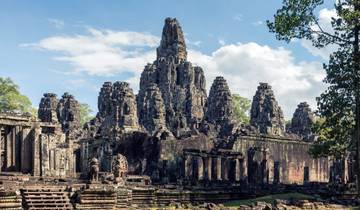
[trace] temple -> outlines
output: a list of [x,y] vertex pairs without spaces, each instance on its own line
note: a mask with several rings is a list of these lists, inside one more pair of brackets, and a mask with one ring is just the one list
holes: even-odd
[[[41,205],[56,208],[48,200],[47,191],[55,189],[68,199],[59,204],[62,209],[95,209],[101,206],[105,209],[125,208],[133,205],[147,206],[167,204],[173,199],[179,202],[206,201],[210,200],[218,202],[243,197],[249,187],[318,183],[325,183],[330,180],[335,164],[326,158],[313,159],[308,153],[310,147],[316,139],[316,134],[311,132],[311,127],[314,122],[314,115],[306,102],[299,103],[289,126],[286,128],[282,110],[275,97],[275,93],[268,83],[260,83],[253,97],[250,115],[250,125],[235,119],[232,95],[226,80],[220,76],[215,78],[207,95],[205,76],[206,71],[188,61],[185,41],[182,29],[175,18],[166,18],[160,45],[157,49],[157,56],[155,61],[146,65],[141,75],[139,92],[135,94],[128,83],[119,81],[103,83],[98,96],[98,112],[92,120],[81,126],[79,102],[73,96],[66,92],[59,100],[54,93],[45,93],[40,101],[37,117],[16,113],[0,113],[1,147],[1,179],[4,188],[21,192],[22,202],[7,203],[15,208],[21,206],[29,209],[33,204],[31,195],[35,192],[42,196]],[[70,192],[76,192],[77,199],[70,199]],[[60,186],[53,185],[57,180],[64,180]],[[12,185],[14,179],[18,184]],[[171,185],[176,187],[166,189]]]

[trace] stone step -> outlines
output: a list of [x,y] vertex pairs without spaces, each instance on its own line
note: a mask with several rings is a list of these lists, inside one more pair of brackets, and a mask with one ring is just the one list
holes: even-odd
[[21,203],[21,199],[19,198],[8,198],[0,200],[0,205],[3,203],[10,203],[15,202],[15,203],[20,201]]
[[30,210],[72,210],[75,208],[71,207],[39,207],[41,208],[35,207],[31,207],[27,209]]
[[68,187],[64,186],[45,186],[41,187],[37,186],[28,186],[21,190],[25,205],[29,209],[50,209],[54,210],[55,209],[64,210],[69,209],[73,209],[71,202],[70,204],[69,192],[66,191]]
[[0,205],[0,208],[14,208],[21,207],[21,202],[19,203],[8,203],[5,205]]
[[116,200],[81,200],[80,203],[83,204],[116,204]]

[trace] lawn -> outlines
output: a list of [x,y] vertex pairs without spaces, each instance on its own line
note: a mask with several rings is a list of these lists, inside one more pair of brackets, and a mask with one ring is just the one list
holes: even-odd
[[299,193],[286,193],[284,194],[277,194],[269,195],[252,199],[238,200],[231,201],[224,203],[224,206],[229,207],[237,207],[241,205],[249,205],[258,201],[261,201],[269,203],[274,203],[272,202],[276,199],[287,200],[293,199],[291,200],[302,200],[315,198],[312,196]]

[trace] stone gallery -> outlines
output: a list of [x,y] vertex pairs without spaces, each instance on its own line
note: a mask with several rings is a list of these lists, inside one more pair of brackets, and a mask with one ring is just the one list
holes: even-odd
[[[250,114],[250,124],[239,123],[235,117],[231,91],[225,78],[218,76],[213,82],[207,95],[205,76],[206,70],[192,64],[188,59],[183,31],[176,19],[166,18],[160,45],[157,49],[157,56],[155,61],[146,65],[141,75],[139,92],[135,94],[127,82],[105,82],[100,90],[98,98],[98,112],[95,118],[83,125],[80,122],[80,103],[71,95],[66,93],[59,99],[54,93],[45,93],[40,101],[37,118],[17,113],[0,113],[1,147],[1,178],[3,189],[0,196],[0,206],[16,209],[26,208],[33,209],[115,209],[135,205],[139,206],[166,205],[173,201],[182,203],[207,201],[218,202],[241,197],[249,186],[255,187],[274,185],[320,183],[329,181],[331,163],[327,158],[313,159],[308,153],[309,148],[317,136],[311,132],[314,115],[306,102],[300,103],[296,109],[290,124],[286,129],[282,110],[270,85],[266,83],[260,83],[253,98]],[[55,194],[59,202],[52,202]]]

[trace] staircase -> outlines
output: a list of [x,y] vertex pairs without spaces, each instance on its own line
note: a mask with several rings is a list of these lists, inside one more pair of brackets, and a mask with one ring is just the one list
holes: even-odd
[[155,203],[156,198],[155,197],[155,189],[151,188],[146,188],[136,187],[132,189],[132,204],[134,204],[138,206],[153,206]]
[[23,198],[23,205],[25,209],[32,210],[73,210],[74,208],[70,202],[69,193],[66,186],[27,186],[20,190]]
[[117,192],[117,196],[116,209],[127,209],[127,207],[131,205],[132,197],[132,191],[125,188],[119,188],[115,191]]
[[99,185],[90,184],[87,189],[82,190],[79,192],[78,199],[78,203],[76,203],[76,209],[79,210],[97,210],[95,209],[104,210],[113,210],[115,207],[117,203],[117,194],[114,190],[113,187],[109,188],[108,189],[106,185],[97,184]]
[[6,191],[2,189],[0,191],[0,210],[22,210],[21,198],[19,194],[19,192],[13,191]]

